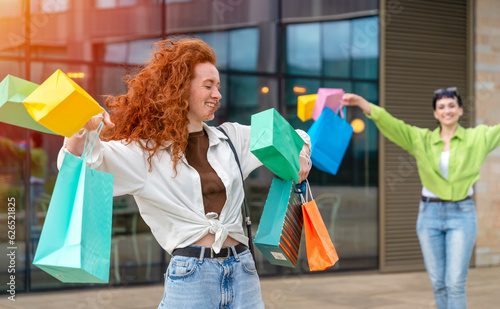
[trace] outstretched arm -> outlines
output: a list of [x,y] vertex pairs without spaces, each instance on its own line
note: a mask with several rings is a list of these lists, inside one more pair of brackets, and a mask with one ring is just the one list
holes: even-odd
[[390,140],[411,154],[413,154],[413,145],[414,141],[419,140],[422,135],[426,134],[428,130],[406,124],[405,122],[394,117],[383,108],[372,104],[362,97],[355,94],[346,93],[343,98],[342,106],[357,106],[363,110],[368,118],[372,119],[382,134]]
[[367,100],[360,96],[355,94],[350,93],[346,93],[343,97],[343,100],[342,105],[345,106],[357,106],[363,110],[366,114],[371,115],[371,108],[370,104]]

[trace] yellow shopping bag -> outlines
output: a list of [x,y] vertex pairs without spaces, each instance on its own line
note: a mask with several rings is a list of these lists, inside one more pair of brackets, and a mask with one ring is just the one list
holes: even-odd
[[77,84],[63,73],[61,70],[57,70],[23,101],[28,112],[35,121],[54,132],[66,137],[70,137],[81,129],[91,117],[105,110],[98,105],[98,103]]
[[311,119],[314,106],[317,96],[317,94],[313,94],[309,95],[303,95],[298,97],[297,114],[298,118],[302,120],[304,122],[310,119]]

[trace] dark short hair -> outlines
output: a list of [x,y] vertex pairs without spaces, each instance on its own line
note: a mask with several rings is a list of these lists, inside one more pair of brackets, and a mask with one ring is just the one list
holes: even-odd
[[453,98],[451,99],[457,98],[457,100],[459,107],[462,107],[463,105],[460,95],[459,95],[456,87],[451,87],[447,88],[438,89],[434,92],[433,103],[433,109],[436,110],[436,104],[437,100],[444,98]]

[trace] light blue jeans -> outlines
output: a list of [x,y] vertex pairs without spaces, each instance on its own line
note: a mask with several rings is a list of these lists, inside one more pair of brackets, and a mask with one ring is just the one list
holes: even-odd
[[466,287],[466,279],[472,252],[477,232],[477,217],[473,200],[469,199],[464,201],[449,203],[427,202],[420,201],[418,220],[416,228],[421,247],[425,265],[432,283],[437,309],[460,309],[467,308]]
[[199,258],[179,256],[176,255],[172,257],[165,276],[164,296],[158,308],[173,308],[177,309],[190,308],[196,309],[207,308],[249,308],[253,309],[264,308],[259,279],[250,250],[239,253],[226,259],[214,258]]

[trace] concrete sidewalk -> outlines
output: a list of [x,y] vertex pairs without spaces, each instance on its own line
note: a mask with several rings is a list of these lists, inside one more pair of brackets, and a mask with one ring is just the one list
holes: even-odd
[[[348,273],[293,276],[261,279],[261,286],[266,308],[274,309],[283,308],[293,309],[304,308],[310,309],[323,308],[349,309],[356,308],[401,309],[424,309],[435,308],[431,286],[426,272],[415,272],[391,274],[381,274],[377,272],[352,272]],[[150,286],[111,288],[74,291],[17,294],[15,302],[9,301],[6,295],[1,295],[0,308],[5,309],[102,309],[146,309],[157,308],[163,294],[163,286],[159,285]],[[471,268],[468,278],[468,297],[469,309],[487,309],[500,308],[500,266],[489,268]]]

